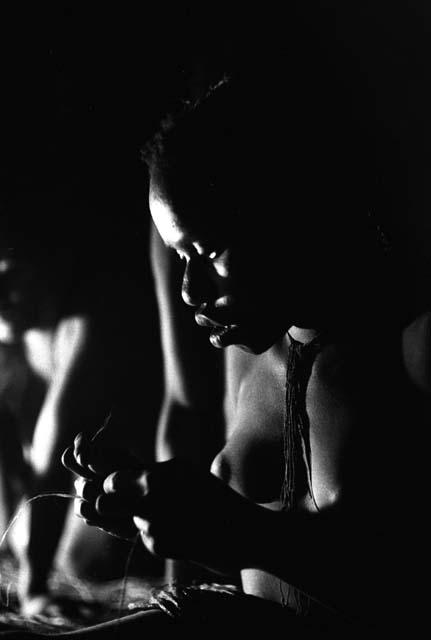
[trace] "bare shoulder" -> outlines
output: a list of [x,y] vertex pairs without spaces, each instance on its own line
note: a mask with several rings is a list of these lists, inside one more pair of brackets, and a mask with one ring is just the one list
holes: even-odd
[[54,361],[57,367],[67,366],[81,351],[87,343],[89,339],[89,334],[90,330],[88,318],[84,316],[72,316],[61,319],[54,333],[53,340],[53,353]]
[[402,339],[403,355],[407,373],[414,384],[422,391],[431,395],[431,310],[423,313],[416,318],[403,330]]

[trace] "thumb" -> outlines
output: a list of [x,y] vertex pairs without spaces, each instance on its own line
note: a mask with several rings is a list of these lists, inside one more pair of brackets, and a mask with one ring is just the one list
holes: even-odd
[[110,494],[125,490],[131,492],[142,495],[143,491],[140,482],[140,478],[143,474],[142,470],[135,469],[131,470],[121,470],[110,473],[105,479],[103,485],[103,489],[106,494]]

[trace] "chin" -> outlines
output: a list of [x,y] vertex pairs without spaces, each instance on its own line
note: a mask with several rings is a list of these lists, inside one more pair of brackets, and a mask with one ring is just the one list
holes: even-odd
[[268,344],[270,345],[259,343],[252,343],[250,344],[239,344],[233,345],[237,348],[245,352],[255,355],[259,355],[263,353],[272,347],[274,343]]
[[230,346],[234,346],[246,352],[258,355],[263,353],[268,350],[282,339],[286,332],[286,327],[277,327],[254,323],[251,325],[233,325],[229,328],[222,329],[218,328],[211,331],[209,339],[213,346],[219,349],[224,349]]
[[236,347],[248,353],[251,353],[255,355],[259,355],[267,351],[275,345],[283,336],[285,332],[278,331],[271,334],[260,335],[257,333],[254,335],[252,334],[245,340],[235,344]]

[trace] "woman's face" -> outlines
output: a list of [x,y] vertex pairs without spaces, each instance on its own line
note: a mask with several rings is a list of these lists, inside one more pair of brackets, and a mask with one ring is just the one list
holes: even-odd
[[287,281],[289,275],[284,256],[276,248],[279,244],[272,241],[264,216],[265,228],[256,230],[254,225],[246,222],[233,224],[226,212],[211,211],[211,205],[196,207],[196,201],[184,202],[180,205],[172,200],[162,179],[153,176],[151,180],[149,203],[153,220],[165,244],[176,252],[184,262],[184,272],[182,284],[182,296],[185,303],[195,307],[195,320],[198,325],[209,330],[209,339],[213,346],[219,348],[236,345],[254,353],[262,353],[279,340],[293,323],[286,309]]

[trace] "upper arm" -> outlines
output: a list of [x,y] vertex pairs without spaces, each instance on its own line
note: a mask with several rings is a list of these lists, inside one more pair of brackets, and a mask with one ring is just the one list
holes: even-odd
[[173,251],[165,247],[153,224],[151,238],[151,261],[158,305],[165,386],[165,394],[174,401],[186,407],[202,410],[222,403],[223,387],[223,354],[210,345],[207,334],[195,324],[193,309],[187,307],[181,297],[181,287],[183,271],[181,262]]
[[151,260],[158,306],[164,377],[164,395],[159,420],[156,442],[156,455],[159,460],[165,460],[177,456],[190,459],[199,464],[205,464],[212,459],[220,447],[223,439],[223,407],[224,381],[222,353],[211,346],[205,332],[194,323],[193,309],[187,308],[181,297],[182,266],[176,254],[165,247],[157,231],[153,225],[151,239]]

